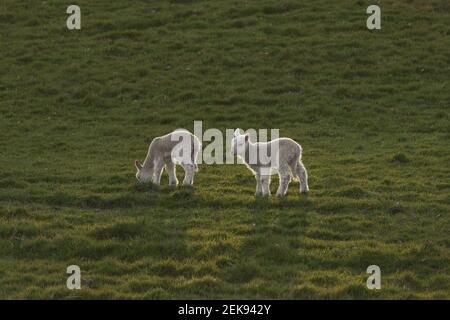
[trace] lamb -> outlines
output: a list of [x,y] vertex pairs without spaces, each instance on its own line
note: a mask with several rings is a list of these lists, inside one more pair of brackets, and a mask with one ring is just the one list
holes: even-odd
[[271,175],[274,169],[278,172],[280,182],[276,195],[280,197],[286,194],[291,178],[300,181],[300,193],[305,193],[309,192],[307,171],[301,160],[302,152],[302,147],[296,142],[289,138],[279,138],[268,142],[252,143],[249,138],[249,134],[241,134],[239,129],[236,129],[231,144],[231,155],[240,157],[251,171],[255,174],[256,180],[256,195],[270,196],[270,190],[269,188]]
[[137,170],[136,177],[138,181],[145,183],[151,182],[157,185],[160,184],[161,175],[164,167],[169,176],[169,186],[175,186],[179,184],[176,176],[176,169],[175,165],[178,164],[182,166],[185,172],[183,185],[193,185],[194,176],[194,172],[198,172],[198,168],[196,160],[199,152],[201,148],[201,144],[198,138],[187,130],[176,130],[163,136],[154,138],[150,144],[146,158],[143,164],[135,159],[135,166]]

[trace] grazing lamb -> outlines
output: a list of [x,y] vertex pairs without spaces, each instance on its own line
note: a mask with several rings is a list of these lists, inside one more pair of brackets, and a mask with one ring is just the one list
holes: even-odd
[[185,130],[177,130],[164,136],[154,138],[150,144],[146,158],[143,164],[135,159],[135,166],[137,170],[136,177],[138,181],[146,183],[149,182],[159,185],[164,166],[169,176],[169,185],[176,186],[178,182],[176,175],[176,169],[175,165],[178,164],[182,166],[185,172],[185,176],[183,181],[183,185],[193,185],[194,173],[198,171],[196,160],[199,152],[201,148],[201,144],[199,140],[196,136]]
[[266,196],[270,195],[270,191],[269,187],[270,183],[271,170],[275,169],[278,173],[280,182],[276,195],[281,196],[285,195],[291,178],[300,181],[300,194],[309,192],[307,172],[301,160],[302,150],[301,146],[293,140],[289,138],[279,138],[268,142],[252,143],[249,139],[249,134],[241,134],[239,129],[236,129],[231,144],[231,155],[240,157],[251,171],[256,175],[256,195],[261,195]]

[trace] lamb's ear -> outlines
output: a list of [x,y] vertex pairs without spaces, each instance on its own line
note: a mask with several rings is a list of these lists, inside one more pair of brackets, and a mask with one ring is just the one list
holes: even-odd
[[237,128],[234,133],[234,135],[235,137],[240,135],[241,133],[239,128]]
[[141,170],[142,168],[142,166],[138,160],[135,160],[135,166],[137,170]]

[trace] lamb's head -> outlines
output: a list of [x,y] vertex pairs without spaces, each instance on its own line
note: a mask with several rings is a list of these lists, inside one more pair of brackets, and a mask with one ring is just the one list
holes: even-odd
[[248,133],[242,135],[240,129],[236,129],[234,133],[234,136],[231,142],[231,149],[230,151],[232,156],[239,156],[243,158],[245,154],[245,151],[249,142],[249,137]]
[[135,166],[137,170],[136,177],[139,182],[146,183],[150,182],[152,178],[152,174],[151,170],[148,170],[143,167],[141,163],[137,160],[135,160]]

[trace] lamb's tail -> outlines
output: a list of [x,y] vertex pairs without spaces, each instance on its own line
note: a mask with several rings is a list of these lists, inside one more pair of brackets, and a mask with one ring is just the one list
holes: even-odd
[[292,165],[291,168],[291,177],[293,181],[297,181],[298,182],[300,181],[299,170],[298,163],[299,165],[299,160],[294,160]]
[[291,178],[295,181],[299,182],[301,179],[301,170],[300,166],[302,155],[302,149],[300,145],[299,147],[298,154],[296,155],[292,161],[291,166]]
[[194,168],[195,172],[197,172],[199,171],[197,163],[197,158],[199,151],[200,153],[202,149],[202,145],[200,141],[197,137],[194,136],[194,147],[192,151],[193,151],[192,155],[192,159],[194,164]]

